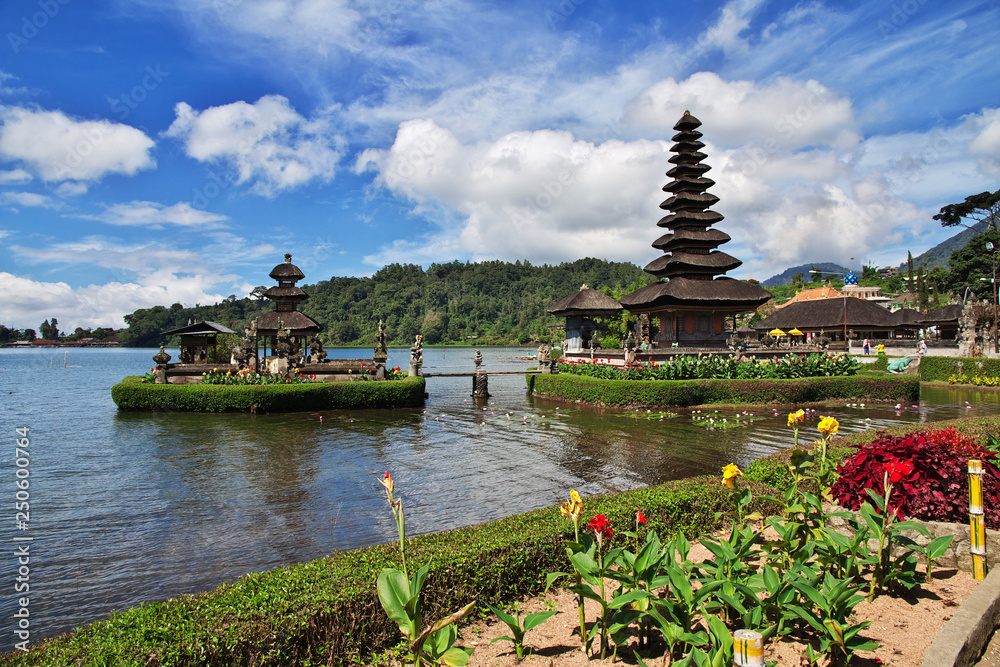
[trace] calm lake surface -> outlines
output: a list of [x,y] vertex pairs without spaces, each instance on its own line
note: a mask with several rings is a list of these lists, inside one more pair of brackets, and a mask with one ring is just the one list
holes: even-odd
[[[561,502],[572,487],[585,496],[639,487],[698,474],[717,474],[726,463],[745,464],[791,443],[785,410],[744,428],[710,430],[695,423],[689,410],[672,419],[652,420],[618,412],[587,410],[528,398],[523,376],[491,376],[491,398],[485,407],[472,404],[470,378],[428,378],[426,408],[390,411],[318,412],[258,416],[172,413],[145,414],[117,413],[109,388],[123,377],[148,371],[154,349],[84,349],[0,350],[0,430],[3,446],[0,497],[9,509],[0,536],[8,546],[0,552],[0,617],[4,618],[2,650],[11,650],[17,569],[14,537],[30,536],[30,604],[32,641],[55,635],[123,608],[211,588],[246,573],[314,559],[332,552],[394,540],[394,524],[377,479],[389,469],[406,504],[410,534],[467,526]],[[918,406],[856,406],[824,411],[840,419],[842,433],[908,422],[996,412],[1000,394],[940,389],[925,392]],[[26,531],[15,527],[15,427],[30,427],[30,520]],[[474,350],[466,348],[426,349],[424,371],[472,371]],[[534,364],[524,359],[534,348],[483,349],[486,370],[522,370]],[[408,349],[390,349],[389,366],[408,367]],[[332,358],[370,357],[370,350],[329,350]],[[815,437],[816,415],[812,415],[803,437]]]

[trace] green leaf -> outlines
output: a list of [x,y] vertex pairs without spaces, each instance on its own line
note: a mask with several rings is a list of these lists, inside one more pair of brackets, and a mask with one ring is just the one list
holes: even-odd
[[546,611],[529,614],[524,621],[524,631],[526,632],[536,627],[559,612],[553,610],[551,611]]
[[953,536],[948,535],[946,536],[941,536],[934,539],[925,547],[925,552],[929,558],[934,559],[939,557],[946,553],[953,540]]
[[883,527],[882,518],[878,516],[874,507],[866,502],[860,507],[860,513],[865,522],[868,526],[870,530],[878,535],[882,533]]
[[473,651],[471,648],[467,648],[451,647],[441,655],[440,660],[442,663],[451,667],[463,667],[467,665]]
[[561,572],[551,572],[546,575],[546,582],[545,593],[547,593],[549,589],[554,582],[561,577],[565,576],[569,576],[569,573]]
[[379,599],[388,617],[397,624],[404,635],[412,640],[416,632],[413,620],[407,612],[406,607],[411,598],[408,580],[401,571],[393,569],[385,569],[379,575],[377,581],[377,590]]
[[620,608],[633,602],[650,598],[652,595],[646,591],[637,589],[628,592],[622,595],[614,597],[608,604],[608,608],[616,609]]
[[488,603],[485,603],[488,608],[497,616],[499,620],[506,624],[515,634],[518,634],[520,630],[520,626],[517,618],[511,615],[499,608],[493,606]]

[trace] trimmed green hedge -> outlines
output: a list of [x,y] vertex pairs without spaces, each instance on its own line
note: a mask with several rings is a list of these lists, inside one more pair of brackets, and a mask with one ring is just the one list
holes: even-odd
[[[399,629],[383,614],[374,589],[377,575],[384,567],[399,567],[396,543],[365,548],[263,573],[250,574],[207,593],[141,605],[32,647],[29,652],[0,656],[1,665],[211,665],[366,664],[366,658],[399,643]],[[473,527],[409,539],[406,558],[413,568],[430,560],[433,564],[425,590],[425,619],[435,619],[472,600],[494,603],[515,600],[544,590],[546,573],[566,569],[565,540],[573,538],[572,525],[554,506]],[[734,502],[718,477],[699,477],[618,494],[584,499],[584,521],[594,514],[606,514],[616,529],[615,543],[620,543],[620,533],[633,525],[636,510],[641,510],[661,535],[683,532],[692,538],[718,526],[718,512],[731,519]],[[778,508],[756,499],[751,509],[767,513]],[[774,493],[769,487],[752,482],[755,494]]]
[[983,374],[993,376],[1000,375],[1000,359],[943,357],[927,356],[920,360],[919,373],[921,380],[947,382],[949,377],[964,372],[968,375],[975,374]]
[[527,376],[529,391],[544,397],[615,407],[654,406],[686,406],[720,404],[794,404],[825,401],[835,399],[900,400],[917,400],[919,396],[919,379],[915,376],[891,375],[874,377],[867,375],[770,380],[699,380],[667,381],[603,380],[589,377],[566,374]]
[[141,377],[129,377],[112,387],[112,398],[120,410],[131,411],[250,412],[254,405],[257,412],[284,412],[339,409],[418,407],[424,404],[425,382],[424,377],[408,377],[401,380],[379,382],[369,381],[327,382],[321,383],[250,385],[241,386],[192,384],[183,385],[143,383]]

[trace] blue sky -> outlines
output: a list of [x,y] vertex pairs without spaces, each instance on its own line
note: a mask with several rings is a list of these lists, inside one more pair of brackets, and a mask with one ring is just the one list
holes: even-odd
[[941,206],[998,186],[1000,178],[1000,1],[900,2],[612,2],[597,0],[523,2],[276,0],[9,0],[0,5],[0,323],[24,329],[56,316],[62,328],[122,325],[121,315],[154,305],[209,303],[269,282],[267,272],[289,251],[312,283],[333,276],[371,274],[386,263],[498,259],[553,263],[591,256],[646,265],[654,257],[672,126],[686,109],[701,119],[722,229],[734,238],[724,249],[745,262],[731,276],[762,279],[803,262],[896,264],[953,234],[931,219]]

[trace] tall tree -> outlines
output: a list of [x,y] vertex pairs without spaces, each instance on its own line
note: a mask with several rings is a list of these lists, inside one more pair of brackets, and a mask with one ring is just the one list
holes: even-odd
[[[942,226],[948,227],[961,225],[970,228],[979,223],[986,222],[988,231],[997,231],[998,214],[1000,214],[1000,189],[995,192],[984,192],[967,197],[963,202],[944,206],[933,219],[941,221]],[[967,220],[975,221],[971,224],[964,222]]]
[[[1000,246],[1000,231],[993,230],[974,236],[965,247],[953,252],[949,261],[949,272],[946,279],[947,287],[957,294],[968,289],[977,294],[984,296],[992,292],[992,285],[994,253]],[[986,248],[987,243],[994,243],[994,252]]]
[[907,259],[907,290],[912,292],[914,289],[914,271],[912,253],[908,250]]
[[925,282],[923,267],[921,266],[918,271],[917,278],[917,289],[919,310],[922,312],[928,312],[929,300],[929,292],[926,281]]

